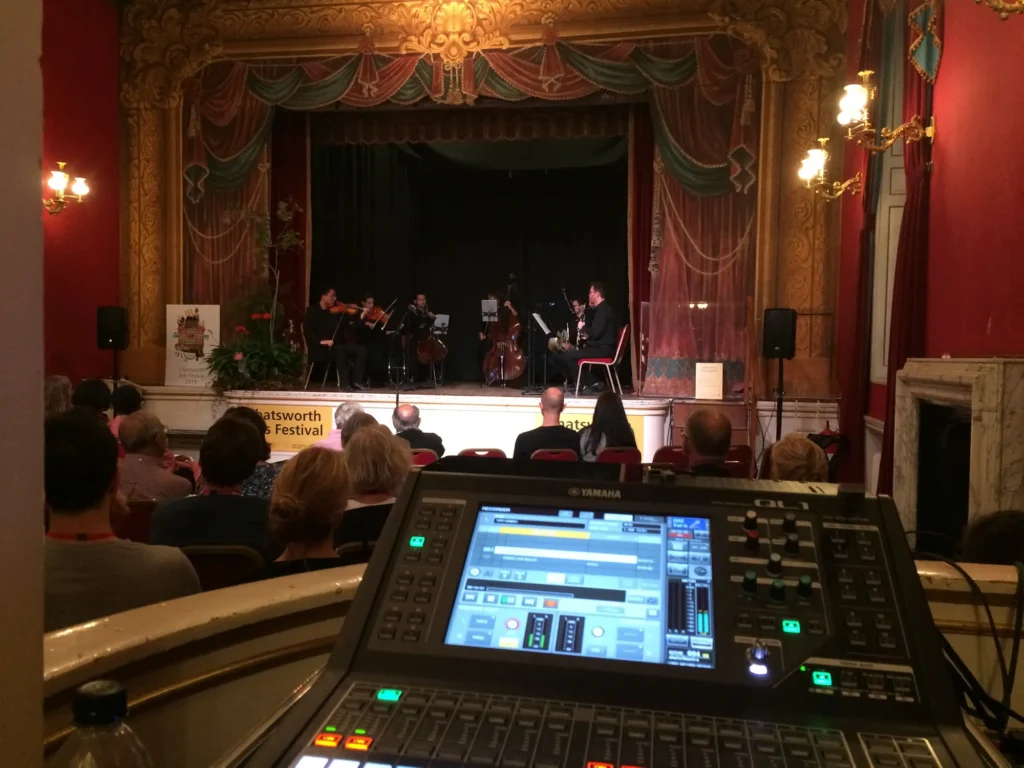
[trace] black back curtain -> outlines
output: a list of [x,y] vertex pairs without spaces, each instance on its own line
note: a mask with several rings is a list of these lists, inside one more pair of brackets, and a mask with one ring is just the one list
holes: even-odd
[[[549,323],[564,326],[569,317],[560,289],[584,300],[591,279],[606,283],[610,300],[624,321],[628,317],[627,250],[627,169],[624,140],[572,140],[458,144],[313,146],[311,164],[312,247],[310,296],[315,300],[324,285],[335,287],[341,299],[354,302],[366,290],[384,307],[396,298],[403,307],[417,291],[426,293],[432,312],[451,314],[447,378],[451,381],[479,380],[478,335],[480,328],[480,301],[491,289],[506,293],[510,273],[516,276],[512,297],[527,335],[529,309],[539,307]],[[537,330],[537,347],[544,343]]]

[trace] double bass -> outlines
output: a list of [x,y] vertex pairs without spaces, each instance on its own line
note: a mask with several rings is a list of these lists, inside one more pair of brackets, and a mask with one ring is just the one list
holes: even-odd
[[[506,307],[500,306],[497,320],[489,324],[487,334],[492,344],[484,360],[482,368],[485,382],[490,387],[499,381],[503,387],[508,382],[518,379],[524,374],[526,367],[526,360],[519,344],[521,326],[517,315]],[[515,284],[515,275],[510,275],[506,294],[510,297]]]

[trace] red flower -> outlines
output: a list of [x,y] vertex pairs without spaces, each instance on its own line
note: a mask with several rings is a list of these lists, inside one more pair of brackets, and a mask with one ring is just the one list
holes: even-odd
[[266,312],[262,314],[262,319],[267,320],[271,319],[271,313],[267,312]]
[[258,320],[262,317],[260,313],[254,313],[251,315],[251,319]]
[[248,333],[247,329],[242,325],[238,325],[234,328],[236,332],[241,333],[247,335]]
[[234,355],[234,360],[239,361],[243,360],[243,353],[241,352],[236,352]]

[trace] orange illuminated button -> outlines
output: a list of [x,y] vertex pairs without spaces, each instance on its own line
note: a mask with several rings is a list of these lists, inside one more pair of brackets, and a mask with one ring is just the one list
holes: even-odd
[[614,768],[616,767],[612,764],[601,762],[587,762],[586,768]]
[[335,748],[340,746],[343,734],[322,732],[318,734],[314,741],[315,746]]
[[[543,606],[547,608],[558,608],[558,600],[554,599],[547,599],[543,601]],[[593,763],[592,765],[588,762],[588,768],[604,768],[604,766],[608,766],[608,768],[613,768],[615,767],[608,764],[600,763]]]
[[368,750],[373,740],[373,737],[363,736],[357,736],[350,736],[345,740],[344,747],[349,750],[366,751]]

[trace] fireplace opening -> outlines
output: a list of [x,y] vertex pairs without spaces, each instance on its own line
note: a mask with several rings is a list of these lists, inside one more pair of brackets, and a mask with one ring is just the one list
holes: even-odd
[[921,401],[920,406],[920,426],[918,452],[917,506],[917,551],[935,553],[953,557],[957,554],[968,519],[970,466],[971,414],[970,408],[937,404]]

